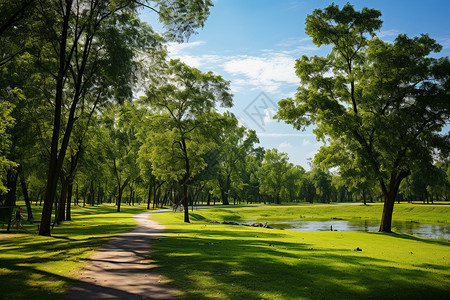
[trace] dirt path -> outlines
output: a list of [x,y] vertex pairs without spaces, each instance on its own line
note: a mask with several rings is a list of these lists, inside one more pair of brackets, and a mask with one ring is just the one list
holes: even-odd
[[163,231],[164,227],[158,223],[149,219],[149,214],[155,213],[155,211],[150,211],[139,214],[133,217],[139,223],[132,232],[123,234],[108,242],[99,250],[92,255],[89,263],[83,271],[79,279],[79,283],[69,291],[68,299],[84,300],[95,299],[174,299],[176,292],[168,287],[161,279],[161,276],[154,271],[151,261],[149,260],[150,252],[150,241],[160,236]]

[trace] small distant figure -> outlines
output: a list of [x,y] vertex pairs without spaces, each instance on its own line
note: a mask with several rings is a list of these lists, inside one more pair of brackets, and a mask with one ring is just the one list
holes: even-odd
[[331,224],[331,231],[333,231],[333,228]]
[[352,251],[362,251],[362,248],[361,250],[358,246],[357,248]]
[[23,217],[23,212],[21,208],[22,207],[18,207],[18,208],[15,213],[15,224],[16,228],[23,228],[23,223],[22,225]]

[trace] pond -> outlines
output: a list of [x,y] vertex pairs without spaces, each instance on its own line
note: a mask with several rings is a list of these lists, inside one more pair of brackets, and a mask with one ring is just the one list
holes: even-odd
[[[375,232],[379,230],[380,221],[356,220],[307,220],[293,219],[295,220],[267,222],[269,227],[281,229],[303,231],[330,231],[332,226],[333,230],[344,231],[371,231]],[[441,238],[446,239],[450,239],[450,225],[426,224],[415,222],[393,221],[392,226],[392,230],[399,233],[403,233],[425,238],[433,239],[437,239]]]

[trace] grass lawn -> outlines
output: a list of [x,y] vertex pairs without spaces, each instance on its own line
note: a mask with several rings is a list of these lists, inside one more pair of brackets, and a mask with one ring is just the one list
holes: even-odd
[[[56,225],[52,233],[52,237],[37,236],[37,224],[31,225],[24,221],[24,229],[20,230],[12,229],[12,234],[4,234],[7,229],[1,231],[0,238],[0,299],[64,299],[64,293],[87,262],[88,257],[107,240],[116,235],[132,230],[136,223],[131,217],[136,214],[145,210],[145,206],[132,206],[122,205],[122,213],[115,213],[116,207],[109,205],[104,205],[96,207],[74,207],[72,213],[73,222],[65,222],[60,226]],[[35,218],[39,217],[38,207],[32,206],[36,211]]]
[[[335,204],[306,204],[291,206],[281,205],[283,206],[265,206],[243,207],[239,210],[229,209],[214,209],[201,213],[208,218],[222,218],[219,220],[236,221],[252,219],[256,222],[277,221],[284,221],[294,219],[321,219],[340,218],[348,220],[380,220],[384,203],[377,203],[365,205],[354,203],[357,205]],[[413,204],[401,203],[394,206],[393,220],[398,221],[411,221],[434,224],[446,224],[450,223],[450,205],[435,205]]]
[[[153,260],[157,262],[160,272],[172,281],[172,286],[180,290],[182,299],[369,299],[448,299],[450,292],[450,242],[442,240],[428,240],[402,234],[389,234],[354,232],[301,232],[215,224],[209,224],[207,220],[240,220],[252,217],[258,221],[288,219],[302,217],[381,218],[381,205],[360,206],[318,205],[317,206],[228,208],[216,208],[205,210],[197,210],[191,213],[191,224],[184,224],[182,213],[153,214],[152,218],[166,225],[168,233],[153,244]],[[396,205],[394,218],[408,220],[448,223],[450,206]],[[358,247],[363,251],[351,251]]]

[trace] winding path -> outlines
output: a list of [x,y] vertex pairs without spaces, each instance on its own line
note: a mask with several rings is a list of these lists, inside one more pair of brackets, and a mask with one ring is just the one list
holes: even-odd
[[149,219],[149,215],[160,211],[149,211],[137,215],[133,217],[138,223],[133,231],[123,234],[109,241],[99,250],[90,257],[90,261],[81,274],[80,281],[68,292],[68,299],[75,300],[104,299],[175,299],[176,291],[168,287],[162,280],[160,275],[156,273],[150,259],[150,241],[160,236],[163,231],[164,227],[158,223]]

